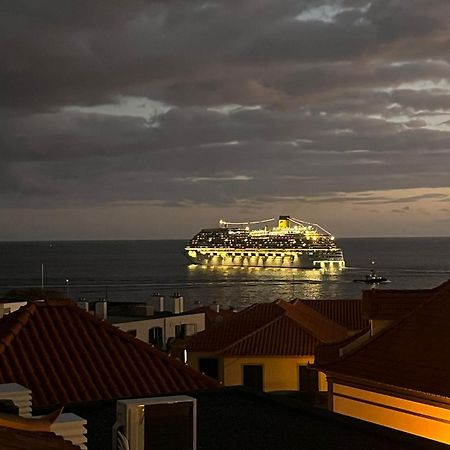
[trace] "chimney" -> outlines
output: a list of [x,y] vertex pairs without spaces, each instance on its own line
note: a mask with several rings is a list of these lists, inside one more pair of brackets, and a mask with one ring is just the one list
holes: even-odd
[[172,297],[174,301],[174,314],[179,314],[184,312],[184,300],[180,293],[174,293]]
[[160,312],[164,311],[165,305],[164,296],[161,295],[157,292],[156,292],[152,294],[152,297],[159,298],[159,310]]
[[100,319],[102,320],[106,320],[107,318],[107,302],[104,300],[103,300],[95,303],[95,316]]
[[75,302],[78,307],[87,312],[89,312],[89,303],[86,301],[80,299],[79,301]]
[[278,226],[280,229],[284,229],[289,228],[289,224],[290,216],[284,215],[280,216],[279,217]]
[[10,400],[18,407],[19,411],[19,415],[23,417],[31,417],[31,391],[23,386],[16,383],[7,383],[3,384],[0,384],[0,399]]
[[218,313],[220,312],[220,304],[218,304],[215,300],[213,303],[209,305],[209,308],[215,312]]

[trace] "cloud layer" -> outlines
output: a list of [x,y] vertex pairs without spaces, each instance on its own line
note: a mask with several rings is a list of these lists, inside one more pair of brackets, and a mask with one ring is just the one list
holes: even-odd
[[[446,0],[434,0],[432,9],[426,0],[259,1],[144,1],[112,2],[63,0],[57,4],[43,0],[16,2],[1,1],[0,25],[2,61],[0,68],[0,207],[19,218],[40,216],[43,231],[34,236],[31,225],[16,235],[2,222],[0,226],[0,239],[51,238],[52,231],[63,237],[89,237],[85,231],[77,235],[77,227],[54,223],[51,211],[78,210],[100,220],[102,208],[140,207],[169,216],[185,218],[197,210],[199,219],[168,234],[152,227],[151,215],[146,218],[150,237],[188,236],[207,214],[225,213],[239,219],[251,208],[255,215],[268,212],[275,216],[286,201],[292,211],[305,210],[326,218],[325,211],[308,209],[315,204],[352,205],[357,228],[345,234],[365,234],[373,204],[391,205],[381,212],[418,224],[412,233],[422,234],[424,210],[431,219],[425,234],[443,232],[438,224],[448,221],[446,206],[450,184],[450,3]],[[120,237],[143,237],[132,227],[121,229]],[[392,234],[392,225],[386,224],[378,234]],[[341,227],[329,217],[328,225]],[[423,203],[422,213],[414,205]]]

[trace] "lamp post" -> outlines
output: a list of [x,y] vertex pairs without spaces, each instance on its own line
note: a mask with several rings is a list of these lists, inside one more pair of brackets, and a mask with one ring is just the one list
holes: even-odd
[[65,279],[66,285],[66,298],[69,298],[69,279],[67,278]]

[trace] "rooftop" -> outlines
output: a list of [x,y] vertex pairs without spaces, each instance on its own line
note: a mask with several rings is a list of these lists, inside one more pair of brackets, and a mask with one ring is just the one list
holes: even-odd
[[344,339],[348,334],[347,330],[304,304],[292,305],[282,300],[278,300],[272,303],[263,303],[255,304],[237,314],[234,318],[215,325],[209,329],[194,336],[188,341],[186,346],[189,351],[211,351],[226,355],[313,355],[315,346],[321,343],[328,343]]
[[76,446],[51,432],[41,432],[20,430],[8,428],[0,426],[0,448],[3,450],[21,450],[25,449],[30,450],[80,450],[80,447]]
[[295,305],[299,304],[301,302],[349,330],[360,330],[368,326],[368,320],[363,317],[362,301],[359,299],[323,299],[319,300],[313,299],[296,299],[290,302]]
[[[207,329],[212,326],[225,320],[232,318],[236,316],[236,312],[234,310],[221,307],[218,305],[213,304],[206,306],[198,306],[194,308],[187,311],[188,314],[192,314],[205,313],[205,328]],[[216,306],[220,309],[217,311]]]
[[[246,450],[250,449],[267,450],[343,450],[348,449],[397,450],[404,447],[410,450],[448,450],[448,446],[404,433],[333,413],[307,405],[297,399],[299,395],[277,396],[257,393],[241,388],[225,388],[215,392],[187,393],[197,399],[198,435],[198,449],[217,450]],[[88,419],[88,441],[90,450],[102,450],[111,448],[111,430],[115,421],[116,409],[115,403],[110,402],[96,405],[81,405],[73,412]]]
[[439,291],[448,289],[450,284],[450,280],[434,288],[430,289],[400,290],[376,289],[364,290],[362,301],[363,314],[366,318],[375,319],[397,320],[405,316],[405,315],[426,302]]
[[[320,359],[317,363],[318,368],[327,372],[389,385],[397,387],[450,398],[450,354],[447,350],[450,346],[449,324],[450,320],[450,282],[447,282],[437,288],[432,290],[429,299],[408,313],[399,321],[383,330],[360,347],[335,362],[321,364]],[[406,291],[399,291],[397,297],[402,298],[400,293]]]
[[[11,405],[6,405],[2,402],[2,412],[0,412],[0,448],[3,450],[16,450],[20,449],[37,450],[76,450],[81,448],[77,446],[50,431],[53,424],[60,416],[62,409],[54,411],[51,414],[37,418],[32,418],[17,416],[18,408],[14,406],[14,402],[10,401]],[[12,404],[16,411],[8,413],[3,412],[9,410]],[[2,393],[5,394],[8,390]]]
[[0,383],[15,382],[27,387],[33,391],[33,406],[64,405],[75,403],[135,396],[141,397],[150,395],[211,388],[217,387],[217,382],[197,372],[174,358],[168,356],[154,347],[135,338],[106,322],[98,319],[76,306],[70,300],[50,300],[30,303],[0,320]]

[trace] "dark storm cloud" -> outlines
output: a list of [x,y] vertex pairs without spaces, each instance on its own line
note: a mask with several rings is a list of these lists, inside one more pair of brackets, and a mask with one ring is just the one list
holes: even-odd
[[[358,69],[353,63],[365,65],[388,53],[388,61],[394,61],[409,48],[423,56],[423,47],[436,38],[447,31],[448,4],[444,1],[435,1],[431,9],[422,1],[407,2],[387,1],[372,2],[368,9],[337,14],[334,21],[329,23],[317,20],[300,21],[295,18],[311,5],[320,6],[321,2],[254,2],[196,2],[176,1],[164,3],[154,2],[75,2],[67,0],[55,7],[52,2],[6,2],[2,10],[2,42],[1,97],[4,105],[38,108],[70,104],[92,104],[110,101],[117,93],[147,96],[177,104],[208,104],[225,102],[289,104],[289,94],[313,94],[317,89],[336,90],[336,83],[331,83],[330,74],[339,77],[339,67],[331,71],[330,62],[346,62],[350,64],[337,83],[345,83],[348,72],[362,70],[369,80],[371,69]],[[377,80],[380,85],[382,78],[413,79],[420,67],[381,68]],[[326,63],[304,71],[302,64]],[[408,40],[407,49],[397,47]],[[302,86],[310,88],[306,93]]]
[[[448,178],[448,154],[440,152],[449,138],[448,133],[438,133],[427,130],[413,130],[377,119],[325,116],[319,119],[308,114],[258,110],[228,114],[189,108],[172,110],[159,116],[159,127],[150,127],[143,118],[74,113],[47,113],[20,122],[20,126],[3,131],[3,142],[8,144],[3,160],[4,167],[14,174],[15,184],[8,183],[10,189],[18,189],[14,198],[8,192],[1,205],[8,206],[8,197],[15,204],[34,205],[44,189],[48,190],[45,201],[50,205],[76,204],[115,201],[159,201],[168,202],[193,200],[204,203],[230,204],[244,194],[250,198],[261,194],[285,196],[296,190],[311,194],[320,191],[342,190],[344,184],[349,191],[364,190],[369,183],[372,188],[386,188],[415,187],[419,178],[427,179],[427,186],[445,186]],[[395,134],[397,144],[393,149],[392,138]]]
[[[35,1],[1,1],[0,25],[2,60],[0,67],[0,204],[4,207],[55,207],[146,202],[166,205],[231,204],[251,198],[260,203],[295,196],[308,202],[308,195],[323,193],[328,200],[372,203],[393,201],[380,195],[366,200],[358,195],[334,196],[329,193],[421,187],[448,187],[450,131],[432,125],[447,123],[450,106],[449,23],[450,6],[447,0],[425,1],[274,1],[214,2],[174,1],[68,1]],[[148,117],[102,113],[100,107],[88,112],[74,108],[118,103],[124,95],[160,101],[171,107]],[[410,203],[428,198],[446,202],[442,197],[419,196],[409,198]],[[437,119],[430,126],[430,118],[437,114]]]

